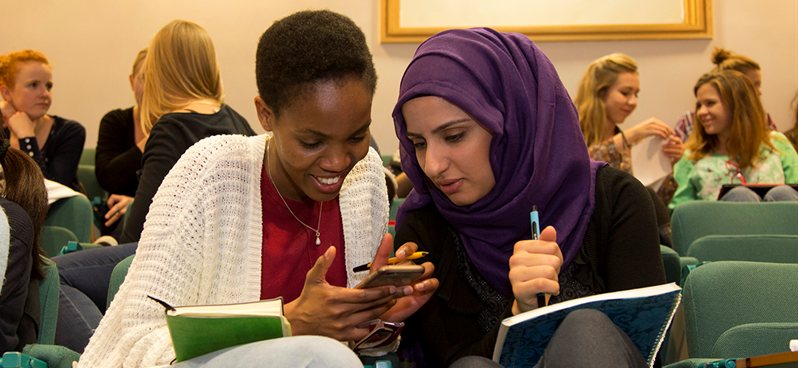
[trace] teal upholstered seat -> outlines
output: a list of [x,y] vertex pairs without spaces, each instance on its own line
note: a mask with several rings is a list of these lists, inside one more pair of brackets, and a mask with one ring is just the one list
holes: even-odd
[[681,255],[687,255],[690,245],[699,238],[708,235],[739,235],[762,234],[787,234],[798,235],[798,202],[741,203],[737,202],[709,201],[692,201],[676,207],[672,215],[673,245],[675,250]]
[[60,285],[60,279],[57,267],[53,261],[44,258],[45,276],[40,282],[39,287],[40,321],[37,343],[42,344],[53,344],[55,339],[56,326],[58,317]]
[[702,237],[693,242],[688,250],[687,255],[703,261],[738,260],[747,261],[787,263],[798,263],[798,235],[779,235],[757,234],[755,235],[710,235]]
[[118,263],[114,268],[112,272],[107,295],[107,306],[109,307],[125,278],[130,266],[132,263],[134,256],[135,255],[131,255],[126,258]]
[[381,154],[381,156],[382,162],[384,167],[388,167],[392,161],[393,157],[392,155],[388,154]]
[[[770,324],[771,332],[775,324],[790,324],[794,329],[798,309],[798,264],[790,264],[732,261],[721,261],[704,264],[690,273],[685,282],[683,304],[685,315],[689,358],[708,358],[712,357],[731,358],[788,351],[787,341],[773,343],[773,339],[757,338],[755,333],[765,334],[764,329],[756,330],[748,330],[749,334],[738,331],[731,337],[720,338],[724,333],[729,334],[730,329],[747,324]],[[736,345],[720,346],[725,341],[747,341],[751,349],[737,351],[729,347]]]
[[60,254],[61,248],[71,241],[78,241],[77,237],[73,232],[66,228],[59,226],[54,226],[44,225],[41,230],[41,234],[39,239],[39,243],[43,253],[48,257],[54,257]]
[[79,360],[80,354],[65,347],[57,345],[29,344],[23,349],[23,353],[27,354],[38,359],[45,361],[49,368],[72,368],[72,362]]
[[91,202],[98,200],[101,201],[105,201],[108,195],[106,191],[100,186],[95,174],[95,165],[85,165],[81,164],[78,168],[78,178],[83,187],[87,196]]
[[79,163],[79,165],[88,165],[95,166],[96,149],[97,148],[83,148],[82,154]]
[[769,354],[775,352],[774,350],[789,351],[789,340],[798,338],[798,322],[786,323],[749,323],[733,327],[727,330],[719,336],[713,348],[713,356],[728,357],[748,357]]
[[71,231],[75,234],[80,242],[91,242],[91,230],[93,219],[93,212],[91,204],[87,198],[81,195],[78,195],[73,197],[61,199],[50,205],[47,216],[45,220],[45,225],[61,226]]
[[681,270],[680,256],[672,249],[666,246],[660,245],[660,253],[662,258],[666,276],[666,282],[674,282],[678,284],[680,280]]

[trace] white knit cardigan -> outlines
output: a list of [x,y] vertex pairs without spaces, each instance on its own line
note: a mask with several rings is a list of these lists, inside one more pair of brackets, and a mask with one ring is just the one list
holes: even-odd
[[[204,139],[187,150],[166,177],[155,196],[149,211],[136,255],[123,284],[80,359],[78,367],[143,367],[169,364],[175,357],[164,317],[164,308],[146,297],[152,295],[173,305],[222,304],[254,301],[260,299],[261,273],[269,271],[261,269],[262,227],[261,173],[267,135],[248,137],[226,135]],[[371,148],[368,155],[355,166],[345,179],[339,198],[344,233],[347,282],[351,288],[366,275],[352,273],[352,267],[371,261],[387,227],[388,205],[385,181],[380,157]]]

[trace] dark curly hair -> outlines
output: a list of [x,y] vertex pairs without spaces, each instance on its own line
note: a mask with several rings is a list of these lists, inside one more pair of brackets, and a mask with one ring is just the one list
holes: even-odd
[[277,21],[263,33],[259,41],[256,56],[256,78],[259,95],[276,115],[297,97],[309,91],[317,81],[337,81],[350,76],[361,78],[373,96],[375,90],[377,78],[371,54],[366,43],[364,34],[352,20],[345,16],[326,10],[319,11],[301,11]]

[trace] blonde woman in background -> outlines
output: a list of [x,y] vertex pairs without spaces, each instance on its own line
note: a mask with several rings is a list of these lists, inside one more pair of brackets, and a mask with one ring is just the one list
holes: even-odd
[[[619,127],[637,107],[640,86],[637,63],[630,56],[620,53],[615,53],[598,58],[591,63],[582,78],[575,101],[581,128],[591,159],[603,161],[616,168],[633,174],[631,162],[632,146],[649,137],[659,138],[663,143],[662,152],[674,162],[680,158],[684,149],[682,143],[667,124],[655,117],[648,118],[623,132]],[[666,206],[675,191],[676,183],[669,174],[657,190],[649,189],[657,214],[662,244],[670,244],[669,217]]]
[[658,137],[666,141],[662,151],[675,160],[681,156],[682,150],[681,144],[673,138],[673,130],[666,123],[654,117],[645,120],[624,131],[618,127],[637,108],[640,86],[637,65],[634,59],[625,54],[615,53],[597,59],[591,63],[582,78],[575,101],[578,112],[581,127],[591,158],[607,162],[614,167],[632,173],[631,162],[631,147],[648,137]]
[[47,113],[52,103],[52,67],[44,54],[35,50],[19,50],[0,56],[0,94],[2,98],[0,105],[3,121],[3,127],[12,147],[20,150],[35,160],[46,179],[54,180],[75,190],[81,189],[76,175],[85,140],[85,129],[80,123]]
[[142,166],[138,189],[121,239],[122,243],[138,241],[148,209],[157,190],[166,174],[189,147],[203,138],[221,134],[238,134],[250,136],[256,135],[247,121],[229,106],[223,103],[223,90],[220,70],[211,38],[203,28],[192,22],[177,20],[167,25],[157,33],[153,39],[144,63],[144,92],[141,105],[140,118],[144,134],[148,136],[142,158]]
[[164,178],[187,149],[200,140],[211,136],[235,134],[251,136],[255,134],[246,120],[232,108],[224,104],[221,76],[213,44],[209,34],[198,24],[176,19],[162,28],[153,38],[143,65],[144,87],[140,116],[143,134],[148,135],[142,157],[142,167],[134,203],[128,213],[123,234],[119,246],[97,249],[90,252],[77,252],[54,258],[59,267],[62,283],[62,292],[70,299],[68,303],[61,303],[56,342],[81,353],[99,320],[88,318],[105,312],[108,286],[113,267],[120,261],[135,253],[150,205]]
[[[733,70],[741,73],[751,81],[755,88],[757,95],[761,96],[762,74],[760,65],[752,59],[746,56],[735,53],[729,50],[721,48],[715,48],[711,56],[711,61],[715,65],[711,71]],[[687,141],[694,125],[695,119],[695,111],[691,110],[684,114],[676,124],[674,130],[683,142]],[[770,115],[766,114],[768,129],[776,131],[777,128]]]

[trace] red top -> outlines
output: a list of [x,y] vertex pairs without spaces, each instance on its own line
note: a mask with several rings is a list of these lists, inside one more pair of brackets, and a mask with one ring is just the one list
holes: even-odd
[[[282,296],[285,304],[299,297],[304,286],[306,274],[324,252],[332,245],[336,246],[336,257],[327,274],[326,282],[336,286],[346,286],[347,279],[344,252],[344,238],[338,198],[323,203],[320,233],[321,245],[317,246],[315,233],[301,224],[287,209],[271,182],[265,169],[261,173],[262,218],[263,234],[262,240],[261,300]],[[286,198],[287,203],[295,215],[306,224],[315,228],[319,222],[319,202],[310,200],[298,201]]]

